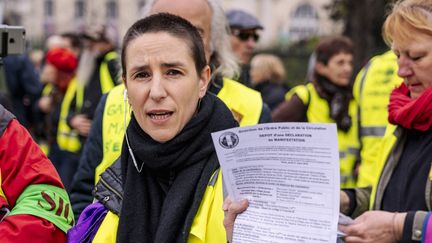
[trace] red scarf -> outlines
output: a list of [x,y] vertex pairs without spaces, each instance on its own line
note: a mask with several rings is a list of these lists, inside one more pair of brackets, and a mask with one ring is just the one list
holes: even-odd
[[389,111],[389,122],[392,124],[401,126],[408,129],[413,129],[421,131],[425,131],[429,130],[432,126],[432,87],[423,92],[420,97],[416,99],[412,99],[409,95],[409,90],[403,82],[399,87],[393,90],[390,96]]

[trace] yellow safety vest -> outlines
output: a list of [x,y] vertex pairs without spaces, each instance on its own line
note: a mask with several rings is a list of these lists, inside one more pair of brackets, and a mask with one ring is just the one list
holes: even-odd
[[377,188],[380,176],[386,162],[391,151],[397,140],[396,136],[394,135],[395,129],[396,131],[397,126],[389,124],[386,129],[385,134],[379,145],[376,148],[379,156],[377,156],[374,164],[372,164],[373,168],[370,173],[372,173],[370,177],[372,178],[371,182],[373,186],[370,198],[370,209],[372,209],[374,205],[376,196]]
[[[49,152],[49,145],[47,141],[45,140],[38,140],[37,142],[39,146],[44,153],[44,154],[48,156]],[[47,83],[44,87],[42,91],[42,95],[40,96],[44,97],[50,95],[50,94],[53,90],[54,86],[50,83]]]
[[259,92],[249,88],[243,85],[236,81],[225,78],[223,80],[223,87],[217,95],[225,104],[232,112],[234,116],[241,126],[257,125],[262,111],[262,107],[263,103],[262,98]]
[[[346,133],[338,129],[338,143],[340,159],[341,187],[352,187],[356,185],[353,176],[353,171],[359,151],[359,145],[357,132],[356,111],[356,103],[352,100],[349,105],[349,114],[352,119],[352,126]],[[307,85],[300,85],[295,87],[288,92],[285,97],[286,99],[290,99],[295,93],[308,108],[307,111],[307,118],[308,122],[327,123],[336,123],[330,116],[330,109],[327,101],[320,97],[312,83],[308,83]]]
[[[60,148],[60,149],[71,152],[78,152],[81,148],[81,144],[79,138],[78,132],[70,127],[67,123],[67,117],[69,113],[70,106],[74,97],[76,97],[76,112],[78,113],[81,109],[83,103],[84,97],[84,93],[85,87],[78,85],[76,80],[73,80],[69,85],[64,98],[62,102],[57,136],[57,142]],[[100,76],[100,82],[102,94],[109,92],[113,88],[115,83],[112,78],[111,77],[108,67],[108,62],[117,58],[118,58],[118,54],[114,52],[108,52],[104,57],[104,59],[100,66],[99,72]]]
[[[78,152],[81,148],[81,144],[79,140],[79,135],[77,131],[73,129],[67,124],[67,120],[71,104],[76,92],[77,88],[77,82],[76,77],[70,81],[67,90],[61,104],[61,107],[59,119],[57,135],[57,142],[60,149],[71,152]],[[81,108],[82,104],[80,99],[76,99],[76,107],[78,110]]]
[[104,109],[102,124],[102,134],[103,154],[103,158],[100,164],[96,167],[95,174],[95,186],[99,179],[99,175],[101,174],[120,156],[121,152],[125,128],[128,124],[131,118],[129,109],[126,119],[127,124],[124,124],[125,112],[125,102],[128,109],[129,105],[124,99],[124,91],[125,87],[124,84],[120,84],[112,89],[107,96],[106,103]]
[[[224,213],[222,209],[223,199],[224,201],[221,169],[219,172],[214,174],[210,180],[207,187],[199,208],[191,226],[190,234],[188,239],[188,243],[215,243],[226,242],[226,233],[223,225]],[[119,218],[117,215],[109,211],[105,217],[101,225],[92,242],[95,243],[103,243],[116,242],[116,238],[118,226]]]
[[361,162],[358,179],[357,186],[364,187],[372,185],[376,178],[373,178],[376,160],[379,155],[379,145],[381,141],[388,123],[388,110],[389,96],[392,90],[397,86],[401,84],[402,80],[397,74],[398,67],[397,62],[397,57],[391,50],[381,55],[374,57],[370,61],[358,74],[354,83],[353,94],[358,106],[359,139],[361,144],[361,153],[360,151]]
[[[95,173],[95,184],[98,182],[100,174],[107,168],[120,156],[124,133],[124,127],[128,125],[128,124],[124,124],[124,104],[123,97],[124,85],[119,85],[109,92],[105,106],[102,124],[102,130],[103,158],[101,162],[97,167]],[[262,109],[263,102],[260,93],[232,80],[224,78],[224,84],[217,96],[229,107],[233,114],[239,122],[241,126],[253,125],[258,124]],[[127,117],[127,123],[131,120],[129,114]]]

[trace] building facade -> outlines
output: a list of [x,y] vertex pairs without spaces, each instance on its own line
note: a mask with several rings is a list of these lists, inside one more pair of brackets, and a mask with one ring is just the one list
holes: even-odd
[[[23,25],[26,30],[28,41],[35,43],[42,43],[45,38],[51,35],[69,31],[80,32],[98,26],[105,25],[117,38],[119,42],[129,26],[141,17],[141,10],[146,0],[16,0],[0,0],[0,7],[4,16],[11,18],[16,25]],[[331,21],[324,7],[332,0],[223,0],[223,5],[226,10],[235,8],[244,10],[256,16],[262,23],[265,28],[261,34],[260,47],[267,47],[273,45],[283,45],[312,37],[340,33],[342,26]]]

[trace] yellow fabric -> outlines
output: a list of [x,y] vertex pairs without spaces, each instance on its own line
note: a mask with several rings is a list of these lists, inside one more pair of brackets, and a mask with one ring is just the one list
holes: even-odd
[[1,171],[1,167],[0,170],[0,197],[1,197],[6,200],[7,203],[10,203],[8,202],[3,190],[2,189],[1,185],[2,185]]
[[45,85],[42,91],[42,96],[48,96],[51,92],[53,89],[53,85],[50,83],[49,83]]
[[100,73],[101,90],[103,94],[104,94],[110,91],[114,86],[114,84],[116,84],[118,80],[113,80],[110,74],[108,66],[108,62],[110,61],[118,58],[118,54],[115,52],[110,52],[105,55],[104,59],[105,60],[101,63],[99,75]]
[[[222,209],[223,199],[223,190],[221,170],[219,170],[218,176],[214,185],[208,185],[196,215],[193,221],[188,241],[190,243],[215,243],[226,242],[226,235],[223,223],[224,213]],[[112,212],[108,212],[97,232],[97,233],[92,243],[112,243],[116,242],[116,237],[119,220],[118,216]],[[216,174],[212,175],[216,177]]]
[[[69,112],[70,106],[72,101],[75,96],[77,89],[77,81],[74,77],[69,84],[65,95],[61,104],[60,116],[59,119],[57,137],[57,142],[60,149],[71,152],[78,152],[81,148],[81,144],[79,140],[79,136],[77,131],[71,128],[67,123],[67,119]],[[77,106],[78,110],[81,108]]]
[[[102,134],[103,154],[103,158],[100,164],[96,167],[95,174],[95,186],[99,179],[99,175],[115,161],[120,156],[125,130],[124,132],[124,127],[127,127],[131,117],[128,113],[126,116],[126,120],[127,124],[124,124],[124,112],[125,114],[124,105],[124,92],[125,86],[121,84],[112,89],[108,94],[105,106],[102,122]],[[127,108],[129,105],[127,102]]]
[[353,89],[353,95],[357,102],[360,113],[359,122],[361,126],[359,131],[363,131],[360,135],[362,145],[361,154],[361,165],[359,169],[359,174],[357,186],[364,187],[372,185],[376,178],[371,177],[377,172],[374,172],[376,160],[379,155],[379,147],[382,139],[383,133],[373,132],[379,130],[384,131],[388,123],[388,113],[387,109],[389,101],[389,96],[392,90],[397,86],[401,84],[403,80],[397,75],[398,68],[396,55],[391,50],[381,55],[374,57],[359,73],[356,78]]
[[[357,107],[355,102],[351,101],[349,105],[349,114],[352,119],[352,126],[346,133],[338,129],[338,145],[340,156],[341,187],[351,187],[355,186],[355,182],[352,177],[352,174],[359,150],[358,132],[356,119],[357,115]],[[335,123],[335,121],[330,118],[330,109],[327,101],[320,97],[312,83],[293,88],[293,92],[288,92],[287,97],[291,97],[294,93],[297,94],[304,104],[308,106],[307,115],[308,122],[315,123]]]
[[392,149],[396,142],[396,136],[394,136],[394,131],[396,130],[397,126],[389,124],[386,129],[385,135],[384,136],[379,146],[378,145],[379,149],[380,152],[378,157],[377,158],[376,163],[373,164],[374,168],[371,170],[373,174],[372,174],[371,178],[373,178],[372,183],[373,186],[370,198],[370,209],[372,209],[375,199],[379,178],[384,167],[386,161]]
[[219,170],[218,177],[214,186],[208,186],[206,190],[202,201],[199,209],[194,219],[191,229],[188,241],[190,243],[215,243],[226,242],[226,234],[225,229],[223,225],[224,213],[222,209],[223,199],[224,201],[223,194],[222,175],[221,170]]
[[217,96],[225,103],[241,126],[256,125],[258,123],[262,110],[263,101],[259,92],[249,88],[233,80],[225,78],[223,80],[223,86]]
[[[104,57],[104,59],[100,66],[99,71],[100,79],[101,93],[104,94],[108,92],[114,87],[115,83],[118,81],[114,82],[109,71],[108,64],[108,62],[117,58],[118,58],[118,54],[115,52],[108,52]],[[77,85],[76,97],[76,101],[77,107],[81,108],[84,100],[84,95],[85,89],[86,88],[81,85]]]
[[116,238],[119,220],[119,217],[115,214],[109,211],[108,212],[100,226],[92,242],[95,243],[116,243]]

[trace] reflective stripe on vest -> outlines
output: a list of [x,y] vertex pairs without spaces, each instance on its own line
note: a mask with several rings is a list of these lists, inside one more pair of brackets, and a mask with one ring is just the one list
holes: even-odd
[[260,93],[241,84],[236,81],[225,78],[223,80],[223,87],[217,95],[225,104],[230,109],[234,116],[241,126],[254,125],[258,124],[259,119],[262,111],[263,102]]
[[[108,92],[114,87],[117,82],[117,80],[113,80],[109,71],[108,64],[109,61],[113,60],[118,58],[118,54],[115,52],[108,52],[104,57],[104,59],[100,65],[99,72],[100,77],[100,81],[101,93],[104,94]],[[78,85],[77,88],[76,102],[79,103],[79,107],[83,107],[82,106],[84,99],[84,95],[85,89],[82,85]]]
[[42,91],[42,96],[48,96],[51,92],[53,89],[53,85],[50,83],[49,83],[45,85]]
[[118,84],[118,80],[113,80],[109,71],[108,64],[109,61],[119,58],[117,53],[112,51],[106,54],[102,63],[101,64],[99,74],[100,72],[101,90],[103,94],[104,94],[108,92],[114,87],[117,82]]
[[[103,154],[103,158],[100,164],[96,167],[95,174],[95,186],[99,179],[99,175],[103,172],[120,156],[121,152],[124,135],[125,131],[124,128],[127,127],[131,117],[130,114],[126,115],[126,120],[127,124],[124,124],[124,117],[125,113],[124,106],[125,106],[123,97],[124,95],[124,85],[122,84],[115,87],[109,92],[106,100],[102,122],[102,134]],[[128,108],[130,104],[126,104]]]
[[[348,187],[355,186],[355,182],[352,175],[356,160],[358,157],[359,151],[358,132],[356,118],[356,105],[354,101],[351,101],[349,105],[349,114],[352,119],[352,126],[346,133],[338,129],[338,142],[340,158],[341,187]],[[287,93],[286,98],[290,98],[292,95],[296,94],[308,108],[307,111],[307,116],[308,122],[325,123],[335,123],[335,121],[330,118],[330,109],[327,101],[320,97],[312,83],[308,83],[310,84],[297,86],[295,87]]]
[[[57,142],[60,149],[71,152],[78,152],[81,148],[81,144],[79,138],[78,132],[70,127],[67,123],[67,119],[69,114],[69,110],[73,99],[75,96],[77,89],[77,82],[76,77],[70,81],[67,90],[61,104],[61,107],[59,119],[57,137]],[[81,109],[80,103],[77,102],[76,105],[77,110]]]
[[359,139],[361,143],[361,164],[359,169],[359,173],[357,186],[363,187],[372,185],[375,179],[370,176],[377,173],[373,171],[375,168],[374,163],[376,163],[379,152],[375,150],[379,147],[385,132],[385,129],[388,123],[388,113],[387,109],[389,101],[389,96],[392,90],[397,86],[401,84],[402,80],[397,74],[398,67],[396,55],[391,50],[385,53],[374,57],[368,63],[357,75],[353,89],[353,94],[358,104],[358,121],[360,129],[359,135]]
[[381,173],[393,147],[395,145],[397,138],[394,133],[395,133],[397,126],[389,124],[387,127],[384,137],[379,147],[379,152],[380,150],[379,156],[376,161],[373,165],[374,166],[372,178],[373,178],[372,185],[373,185],[371,194],[370,199],[370,209],[374,208],[375,204],[381,204],[382,195],[378,200],[378,202],[375,201],[376,198],[377,188],[380,178]]
[[[222,189],[223,187],[221,170],[217,170],[210,179],[198,210],[193,220],[188,240],[188,243],[215,243],[226,242],[226,233],[223,225],[224,213],[222,209],[223,199],[223,194]],[[118,226],[119,218],[117,215],[109,211],[105,217],[92,242],[95,243],[115,243]]]

